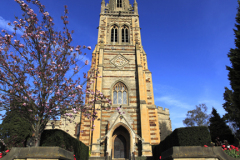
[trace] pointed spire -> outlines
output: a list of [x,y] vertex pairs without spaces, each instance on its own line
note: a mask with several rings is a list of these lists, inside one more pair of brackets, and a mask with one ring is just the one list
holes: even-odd
[[101,5],[101,13],[104,13],[105,11],[105,0],[102,0]]
[[134,14],[138,14],[138,5],[136,1],[137,0],[134,0]]

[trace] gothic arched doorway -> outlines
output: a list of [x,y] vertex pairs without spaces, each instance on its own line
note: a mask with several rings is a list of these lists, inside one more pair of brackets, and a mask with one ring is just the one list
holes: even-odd
[[122,127],[124,126],[120,126],[114,131],[113,136],[112,146],[113,156],[115,158],[127,158],[129,157],[130,149],[130,135],[126,128]]
[[119,135],[115,138],[114,143],[114,158],[126,158],[126,139],[121,135]]

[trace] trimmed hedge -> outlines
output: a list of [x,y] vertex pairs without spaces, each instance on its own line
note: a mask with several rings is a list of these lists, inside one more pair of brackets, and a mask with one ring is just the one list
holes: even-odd
[[74,153],[77,160],[88,160],[89,156],[89,148],[85,144],[69,135],[69,134],[61,130],[55,129],[51,130],[44,130],[44,131],[41,136],[40,146],[58,146]]
[[167,150],[173,147],[174,146],[202,146],[206,145],[210,146],[211,142],[211,137],[207,127],[202,126],[199,126],[195,127],[190,127],[178,128],[176,129],[162,141],[161,140],[160,144],[152,147],[153,157],[156,160],[158,160],[162,153]]

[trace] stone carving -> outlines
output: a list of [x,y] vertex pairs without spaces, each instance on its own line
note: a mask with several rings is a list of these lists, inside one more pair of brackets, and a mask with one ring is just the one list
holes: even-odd
[[111,60],[110,61],[111,63],[120,69],[125,66],[125,65],[129,63],[129,61],[122,55],[120,54],[118,55]]

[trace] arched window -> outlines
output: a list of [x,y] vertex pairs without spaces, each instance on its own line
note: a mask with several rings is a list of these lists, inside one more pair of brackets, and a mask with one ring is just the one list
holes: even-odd
[[122,7],[122,0],[117,0],[117,7],[120,8]]
[[126,87],[123,83],[119,82],[113,87],[113,104],[127,104],[127,96],[128,92]]
[[117,33],[118,29],[116,25],[114,25],[111,30],[111,42],[117,42]]
[[122,42],[129,42],[129,37],[128,34],[129,36],[128,32],[128,28],[125,24],[122,29]]

